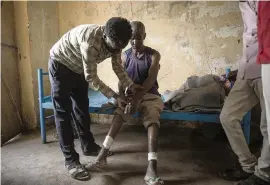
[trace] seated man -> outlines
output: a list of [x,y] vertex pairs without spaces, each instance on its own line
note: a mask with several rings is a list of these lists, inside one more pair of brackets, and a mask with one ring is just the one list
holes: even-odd
[[[141,112],[143,116],[143,123],[148,131],[148,160],[149,162],[147,171],[144,179],[148,185],[159,185],[164,183],[157,175],[157,159],[158,129],[160,125],[159,120],[163,105],[158,89],[157,77],[159,69],[160,54],[155,50],[143,45],[143,42],[146,36],[145,27],[142,22],[135,21],[131,23],[132,27],[132,34],[131,45],[132,47],[122,54],[122,63],[127,72],[129,77],[133,80],[134,83],[141,84],[144,89],[132,97],[131,104],[139,109],[136,109]],[[120,103],[118,108],[117,108],[115,117],[114,117],[112,125],[107,135],[103,144],[103,147],[95,162],[87,164],[85,168],[89,169],[94,168],[106,164],[107,153],[113,142],[115,137],[119,130],[123,122],[127,119],[127,115],[124,114],[124,110]],[[123,89],[120,84],[119,90],[123,97]]]

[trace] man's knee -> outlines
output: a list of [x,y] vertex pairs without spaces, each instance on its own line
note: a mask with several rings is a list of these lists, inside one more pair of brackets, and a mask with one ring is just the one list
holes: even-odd
[[114,119],[120,120],[118,119],[121,119],[125,120],[125,118],[124,110],[120,109],[122,108],[117,108],[114,112],[114,116],[115,114]]
[[144,125],[146,129],[152,128],[155,129],[159,129],[160,125],[160,123],[158,122],[151,122],[153,123],[149,122],[145,122]]
[[143,123],[146,128],[147,128],[152,125],[154,125],[158,127],[160,126],[160,113],[161,111],[154,107],[145,109],[142,111],[143,115]]
[[242,118],[239,118],[241,117],[234,115],[236,114],[230,114],[230,112],[225,110],[222,110],[221,114],[220,115],[220,121],[223,127],[236,127],[238,123],[240,126],[241,124],[241,120],[242,122],[243,116],[241,116]]
[[232,116],[229,115],[226,110],[222,110],[221,114],[220,115],[220,121],[222,125],[226,125],[230,124],[230,123],[232,120]]

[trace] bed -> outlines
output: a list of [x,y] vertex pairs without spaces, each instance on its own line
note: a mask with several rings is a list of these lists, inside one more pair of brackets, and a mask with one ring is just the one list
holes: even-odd
[[[219,113],[206,113],[184,112],[175,112],[167,110],[163,110],[160,119],[165,120],[172,120],[191,121],[195,121],[207,123],[215,123],[220,124]],[[38,69],[38,83],[39,105],[39,111],[40,123],[41,139],[43,144],[47,143],[46,136],[46,129],[44,109],[53,109],[53,105],[52,103],[51,96],[44,96],[43,80],[43,76],[48,75],[48,73],[43,71],[43,69]],[[89,105],[89,113],[104,114],[113,114],[114,108],[105,108],[107,109],[102,108],[102,105],[110,101],[101,93],[92,89],[88,89]],[[249,112],[243,117],[242,124],[243,132],[246,140],[249,145],[250,142],[250,137],[251,117],[251,113]],[[135,117],[139,116],[138,112],[133,116]]]

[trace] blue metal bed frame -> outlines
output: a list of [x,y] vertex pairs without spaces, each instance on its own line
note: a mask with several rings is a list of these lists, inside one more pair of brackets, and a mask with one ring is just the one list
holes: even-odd
[[[164,110],[161,115],[160,119],[167,120],[175,120],[192,121],[196,121],[212,123],[220,123],[220,118],[219,120],[220,113],[203,113],[181,112],[176,112]],[[44,96],[43,81],[43,76],[48,74],[47,72],[43,72],[43,69],[38,69],[38,81],[39,101],[40,123],[41,135],[42,143],[45,144],[46,142],[46,127],[45,120],[44,109],[53,109],[53,105],[52,103],[51,96]],[[105,110],[101,109],[102,104],[107,103],[109,100],[102,94],[98,91],[91,90],[90,88],[88,92],[89,100],[89,113],[104,114],[112,114],[114,110],[113,108]],[[248,144],[250,143],[250,135],[251,119],[251,115],[250,110],[244,117],[242,121],[242,126],[245,138]],[[139,116],[137,112],[134,116],[136,117]]]

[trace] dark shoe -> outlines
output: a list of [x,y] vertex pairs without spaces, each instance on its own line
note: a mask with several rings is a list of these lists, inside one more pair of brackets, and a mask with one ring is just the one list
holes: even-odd
[[88,180],[90,179],[90,175],[88,171],[80,164],[76,164],[74,165],[66,165],[66,167],[68,170],[72,178],[74,178],[74,179],[83,181]]
[[249,173],[245,172],[241,167],[239,168],[228,169],[223,172],[219,172],[219,177],[226,180],[231,181],[235,181],[244,180],[250,177],[253,173]]
[[269,185],[270,183],[270,182],[267,182],[265,181],[253,174],[253,175],[248,178],[247,179],[242,181],[237,184],[238,185]]
[[[98,156],[99,153],[102,148],[98,145],[97,144],[95,148],[94,146],[95,150],[91,151],[83,151],[83,155],[88,156]],[[108,155],[108,157],[113,155],[113,152],[109,151],[107,157]]]

